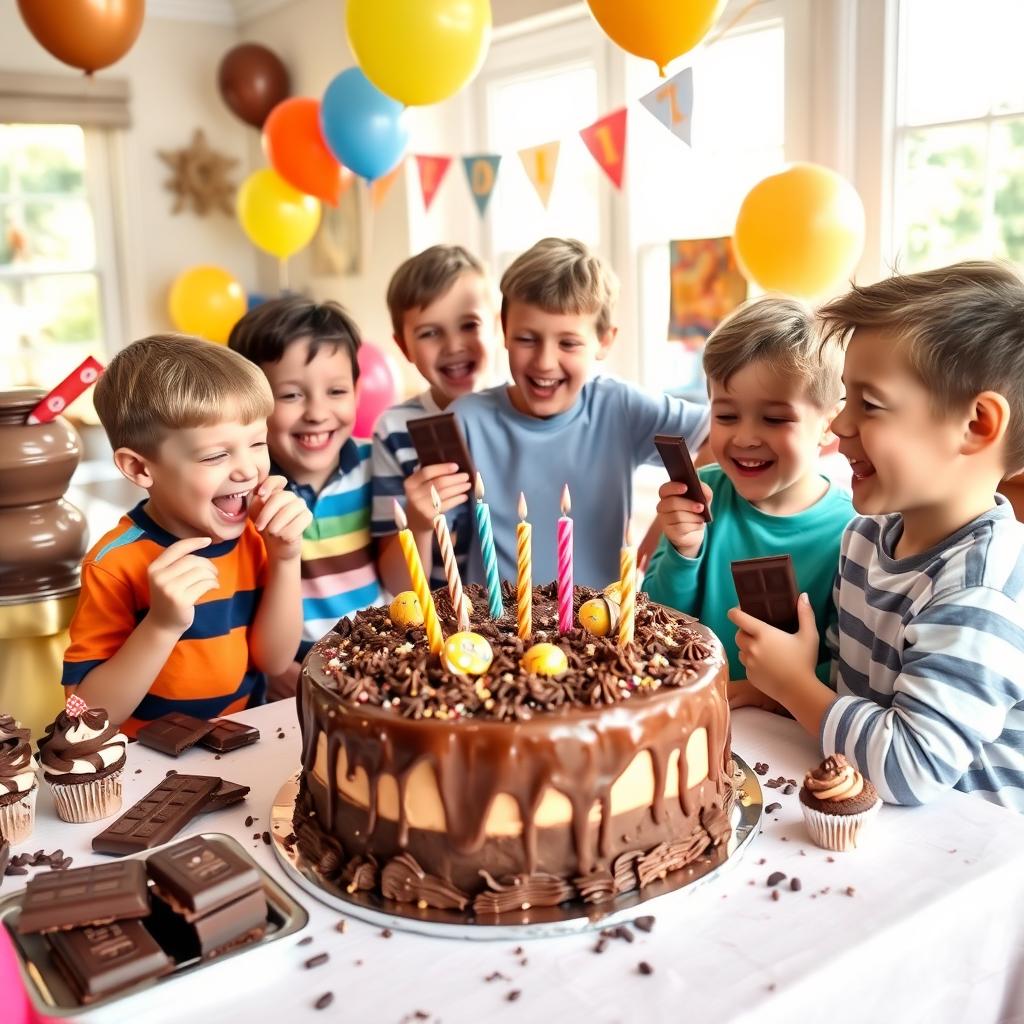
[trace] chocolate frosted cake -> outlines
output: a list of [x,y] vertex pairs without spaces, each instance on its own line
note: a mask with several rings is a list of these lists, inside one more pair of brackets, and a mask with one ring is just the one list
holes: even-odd
[[[555,585],[534,589],[532,643],[552,643],[565,670],[548,675],[527,672],[521,664],[527,646],[517,635],[513,592],[506,583],[504,618],[488,619],[486,594],[479,586],[465,588],[474,606],[470,629],[489,643],[494,660],[479,676],[449,671],[428,650],[423,628],[395,626],[386,607],[365,610],[317,642],[304,663],[298,698],[303,744],[303,762],[294,822],[299,849],[326,880],[350,891],[373,890],[385,899],[490,919],[578,899],[599,904],[703,859],[717,864],[726,857],[732,796],[727,671],[720,644],[709,629],[637,596],[635,643],[623,652],[612,637],[597,637],[580,628],[559,636]],[[433,595],[446,637],[458,629],[445,591]],[[577,586],[573,609],[601,594]]]

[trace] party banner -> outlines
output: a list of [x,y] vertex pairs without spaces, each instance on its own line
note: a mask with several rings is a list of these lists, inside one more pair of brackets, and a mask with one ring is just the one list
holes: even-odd
[[626,125],[627,109],[624,107],[600,119],[579,133],[588,149],[596,161],[617,188],[621,189],[625,160]]
[[470,190],[481,216],[485,213],[496,183],[498,168],[502,158],[496,154],[482,154],[471,156],[463,157],[463,163]]
[[715,327],[747,297],[747,282],[738,268],[731,237],[670,241],[670,275],[671,293],[668,338],[683,341],[688,347],[699,350]]
[[525,170],[535,188],[543,206],[547,207],[553,184],[559,153],[560,141],[553,141],[541,145],[519,150],[519,155]]
[[370,183],[370,192],[371,204],[374,209],[378,209],[391,189],[401,170],[404,163],[404,158],[388,173]]
[[425,209],[429,210],[444,177],[451,163],[451,156],[441,156],[421,155],[417,154],[416,159]]
[[690,146],[693,102],[694,98],[692,68],[688,67],[661,84],[640,99],[644,107],[666,127]]

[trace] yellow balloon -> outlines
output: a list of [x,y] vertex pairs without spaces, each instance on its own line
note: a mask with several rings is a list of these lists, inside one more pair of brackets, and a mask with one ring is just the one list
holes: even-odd
[[254,244],[265,251],[282,259],[290,257],[306,246],[312,239],[320,222],[321,205],[318,200],[297,190],[285,181],[273,169],[265,168],[254,172],[241,184],[236,203],[237,216],[245,233]]
[[725,0],[587,0],[591,11],[605,33],[621,48],[637,56],[654,60],[663,76],[665,67],[670,61],[693,48],[709,31],[725,4]]
[[744,274],[763,288],[809,299],[821,298],[843,285],[849,278],[864,248],[865,216],[863,205],[854,187],[836,172],[818,165],[803,163],[768,177],[753,187],[741,204],[734,232],[735,249]]
[[407,105],[422,105],[436,103],[456,93],[473,78],[483,61],[489,45],[491,29],[490,0],[347,0],[346,25],[349,44],[363,73],[382,92]]
[[226,342],[232,328],[245,313],[247,306],[246,294],[240,283],[227,271],[217,266],[195,266],[184,271],[173,281],[168,300],[168,311],[172,322],[177,330],[222,344]]

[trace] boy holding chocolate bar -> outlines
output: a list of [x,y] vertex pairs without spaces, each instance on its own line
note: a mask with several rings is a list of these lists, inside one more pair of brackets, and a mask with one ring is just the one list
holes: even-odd
[[844,754],[890,803],[919,804],[955,788],[1022,812],[1024,808],[1024,530],[997,489],[1001,479],[1024,467],[1024,282],[1008,265],[970,262],[854,288],[821,309],[826,348],[845,348],[846,406],[831,425],[853,470],[853,503],[858,513],[843,536],[835,594],[839,626],[827,636],[834,658],[835,692],[817,680],[812,670],[819,636],[805,597],[798,604],[800,630],[793,636],[734,609],[731,615],[749,681],[785,707],[820,743],[825,755]]
[[[827,351],[820,353],[813,313],[795,300],[769,296],[746,304],[722,322],[709,338],[703,358],[711,404],[709,447],[716,463],[697,471],[703,494],[688,494],[686,484],[669,481],[659,489],[658,522],[663,534],[643,581],[643,588],[652,599],[692,615],[713,629],[722,642],[729,660],[731,706],[778,707],[748,684],[727,612],[737,603],[729,565],[736,560],[790,554],[800,589],[809,593],[816,622],[824,626],[834,619],[832,592],[841,533],[854,514],[849,496],[819,473],[820,448],[830,440],[829,423],[840,407],[842,353]],[[828,653],[823,644],[816,661],[821,679],[828,679]],[[704,508],[712,508],[715,521],[705,524]]]
[[312,517],[301,499],[284,489],[284,477],[269,475],[266,422],[274,403],[267,381],[257,367],[230,350],[192,337],[169,335],[145,338],[117,353],[97,387],[94,404],[113,448],[115,464],[127,480],[149,492],[85,557],[79,600],[70,627],[71,642],[64,658],[63,686],[75,688],[88,704],[104,708],[130,737],[145,723],[174,710],[211,719],[262,701],[262,673],[282,673],[296,653],[302,626],[299,564],[302,534]]

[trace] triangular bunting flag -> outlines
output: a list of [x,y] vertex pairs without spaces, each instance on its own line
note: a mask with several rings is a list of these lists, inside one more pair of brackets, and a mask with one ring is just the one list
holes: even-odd
[[579,133],[591,154],[617,188],[621,189],[625,160],[626,124],[627,111],[624,107],[600,119]]
[[660,85],[639,100],[643,106],[674,134],[690,146],[691,134],[691,121],[694,95],[693,90],[693,69],[688,67]]
[[398,164],[388,173],[370,183],[370,195],[372,208],[376,209],[380,207],[401,171],[404,161],[400,160]]
[[479,213],[483,216],[494,189],[499,165],[501,161],[501,156],[494,154],[482,154],[463,158],[464,168],[472,195],[478,207]]
[[451,163],[451,157],[441,156],[421,155],[417,154],[416,158],[425,209],[429,210],[444,177]]
[[527,174],[534,186],[543,205],[547,207],[554,180],[560,145],[558,140],[537,146],[519,150],[519,155]]

